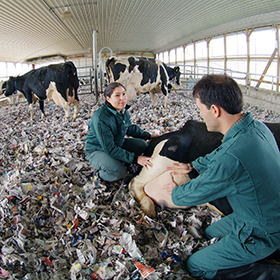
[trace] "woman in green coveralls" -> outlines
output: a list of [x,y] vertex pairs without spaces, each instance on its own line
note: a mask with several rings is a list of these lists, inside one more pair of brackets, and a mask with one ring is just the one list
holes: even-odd
[[185,267],[192,276],[201,277],[205,279],[244,279],[248,280],[265,279],[280,279],[280,266],[273,264],[266,265],[264,270],[263,262],[254,263],[273,253],[280,245],[280,154],[274,137],[268,128],[262,123],[253,119],[251,113],[243,113],[242,93],[236,82],[231,78],[225,75],[206,75],[195,85],[193,92],[200,115],[205,121],[208,131],[221,132],[224,136],[222,144],[215,150],[204,157],[200,157],[189,165],[181,163],[168,167],[172,174],[180,174],[194,172],[198,172],[199,176],[185,184],[178,186],[174,182],[166,187],[170,193],[173,203],[180,206],[188,206],[197,205],[223,197],[227,198],[234,212],[208,227],[205,232],[209,238],[218,238],[217,242],[196,252],[187,259]]
[[85,141],[85,154],[87,159],[91,165],[98,170],[99,177],[106,181],[111,182],[125,177],[127,172],[126,167],[124,163],[129,164],[136,163],[147,168],[153,164],[150,161],[150,157],[142,156],[147,147],[147,143],[146,140],[157,136],[143,131],[136,125],[131,124],[127,103],[127,96],[124,86],[119,83],[115,82],[108,85],[105,89],[104,94],[106,99],[105,103],[95,112],[89,124],[89,131]]

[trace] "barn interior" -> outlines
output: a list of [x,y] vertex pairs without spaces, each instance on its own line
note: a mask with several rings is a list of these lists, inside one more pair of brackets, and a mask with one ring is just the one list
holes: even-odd
[[[144,215],[137,202],[129,194],[126,183],[121,181],[108,186],[97,178],[84,156],[84,141],[88,131],[87,125],[93,114],[104,101],[103,91],[106,84],[105,63],[110,56],[141,56],[163,60],[169,66],[180,66],[182,85],[170,93],[167,109],[162,107],[163,96],[158,94],[155,107],[151,107],[150,95],[140,95],[131,104],[131,120],[143,129],[151,132],[163,134],[180,129],[188,119],[200,120],[199,114],[191,97],[191,91],[195,82],[206,73],[227,73],[237,80],[244,94],[245,109],[252,112],[255,118],[262,121],[280,122],[279,79],[280,73],[279,34],[280,2],[276,0],[208,1],[127,0],[1,0],[0,5],[1,14],[0,21],[0,82],[7,80],[9,76],[18,75],[45,65],[68,61],[73,61],[77,68],[80,81],[79,96],[80,100],[79,113],[75,122],[66,122],[62,109],[50,101],[46,107],[46,117],[42,119],[36,103],[35,120],[31,121],[27,103],[19,94],[9,98],[0,95],[1,136],[0,161],[0,246],[1,250],[0,277],[9,279],[194,279],[180,268],[181,262],[193,252],[210,244],[203,236],[204,227],[222,217],[207,207],[193,207],[187,211],[157,208],[157,219],[152,219]],[[250,53],[250,34],[259,31],[270,30],[274,39],[267,53]],[[226,39],[233,34],[244,34],[246,52],[232,57],[227,51]],[[214,59],[211,53],[211,41],[218,37],[223,43],[222,54]],[[195,53],[196,46],[203,41],[205,45],[202,57],[198,54],[188,57],[188,46]],[[230,68],[230,61],[239,61],[243,70]],[[252,63],[260,64],[259,72],[253,72]],[[219,67],[214,67],[213,60],[219,61]]]

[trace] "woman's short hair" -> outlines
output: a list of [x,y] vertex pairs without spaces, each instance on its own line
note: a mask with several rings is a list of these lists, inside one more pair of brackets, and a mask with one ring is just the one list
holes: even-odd
[[104,93],[105,98],[108,97],[110,98],[115,88],[120,87],[120,86],[124,88],[125,90],[125,88],[121,83],[117,82],[113,82],[111,83],[105,88]]
[[243,109],[243,97],[242,92],[240,88],[234,79],[226,75],[220,75],[212,74],[210,75],[206,75],[201,78],[196,84],[193,89],[193,97],[199,98],[201,102],[209,109],[214,104],[219,106],[224,109],[227,113],[231,114],[235,114],[240,113]]

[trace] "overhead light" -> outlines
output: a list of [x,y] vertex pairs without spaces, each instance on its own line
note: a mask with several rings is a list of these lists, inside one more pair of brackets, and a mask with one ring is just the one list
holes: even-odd
[[61,19],[64,20],[70,20],[72,18],[72,14],[68,9],[68,7],[61,15]]

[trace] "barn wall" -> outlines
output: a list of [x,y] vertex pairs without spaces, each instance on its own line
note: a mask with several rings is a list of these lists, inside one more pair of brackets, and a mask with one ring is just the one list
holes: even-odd
[[244,99],[244,103],[250,104],[252,106],[256,106],[261,109],[270,110],[276,113],[280,113],[280,96],[276,93],[271,92],[267,91],[256,90],[252,88],[246,88],[245,86],[241,86],[241,87],[243,94]]

